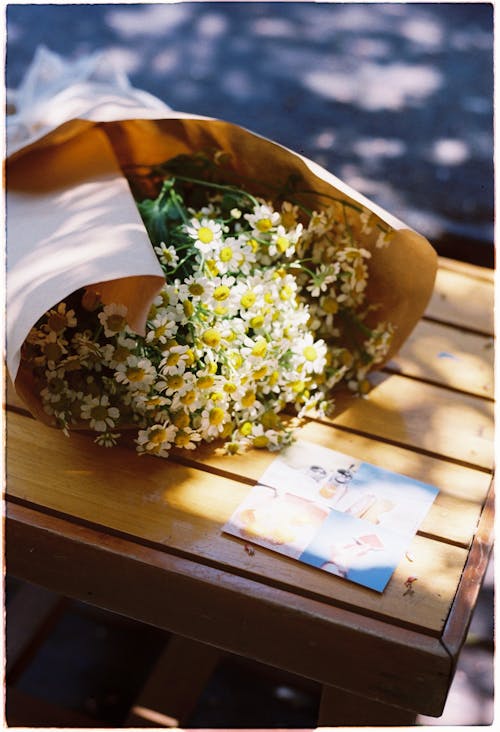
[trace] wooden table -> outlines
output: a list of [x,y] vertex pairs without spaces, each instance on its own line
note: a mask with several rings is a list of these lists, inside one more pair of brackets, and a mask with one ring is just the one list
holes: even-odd
[[[309,421],[298,436],[438,486],[440,492],[410,547],[382,595],[258,547],[251,553],[241,540],[221,534],[221,527],[274,457],[263,450],[236,457],[218,456],[212,446],[166,461],[141,457],[125,447],[107,451],[94,446],[89,436],[75,434],[70,439],[30,418],[13,396],[8,411],[8,475],[6,505],[6,556],[8,573],[61,593],[190,638],[316,680],[323,685],[320,724],[405,723],[413,714],[441,715],[486,566],[492,539],[493,393],[493,278],[492,271],[441,258],[434,296],[424,317],[397,357],[380,373],[372,375],[373,388],[367,399],[342,398],[332,421]],[[405,584],[409,576],[417,577],[411,594]]]

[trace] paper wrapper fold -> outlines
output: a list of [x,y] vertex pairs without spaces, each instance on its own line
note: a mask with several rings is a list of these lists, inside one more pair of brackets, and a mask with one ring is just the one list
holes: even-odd
[[396,327],[389,358],[396,352],[422,316],[433,289],[438,257],[429,242],[315,163],[271,141],[227,122],[166,111],[158,119],[158,109],[134,108],[129,99],[122,108],[115,98],[112,103],[93,104],[77,119],[68,119],[51,131],[27,139],[24,145],[16,143],[7,161],[7,319],[8,367],[17,389],[35,415],[46,420],[27,372],[19,366],[19,350],[29,331],[46,310],[79,288],[90,287],[99,292],[103,302],[122,302],[128,306],[130,326],[143,333],[150,304],[163,284],[163,276],[122,170],[134,165],[147,166],[158,164],[180,154],[215,148],[229,152],[232,169],[243,181],[260,181],[249,188],[256,194],[272,199],[272,190],[285,182],[292,173],[301,177],[301,188],[317,192],[303,195],[303,202],[310,208],[322,209],[328,202],[321,194],[339,197],[364,206],[396,232],[387,248],[376,248],[377,230],[361,241],[370,252],[368,301],[381,304],[376,313],[376,321],[388,320]]

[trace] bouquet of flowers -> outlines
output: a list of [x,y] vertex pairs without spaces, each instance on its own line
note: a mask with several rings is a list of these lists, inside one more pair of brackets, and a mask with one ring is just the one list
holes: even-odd
[[367,371],[381,366],[395,353],[418,321],[433,290],[437,256],[428,242],[319,166],[277,144],[227,122],[178,113],[134,90],[85,82],[39,102],[36,121],[30,119],[31,104],[13,120],[7,164],[7,363],[17,391],[37,418],[66,430],[88,428],[102,446],[114,446],[123,430],[135,429],[138,452],[166,457],[172,448],[194,449],[201,441],[223,439],[226,451],[237,452],[248,446],[278,449],[292,440],[289,412],[301,417],[329,413],[333,407],[332,393],[342,384],[360,395],[368,391]]
[[[193,450],[199,442],[223,438],[227,451],[238,452],[248,446],[278,449],[291,440],[292,431],[279,416],[289,406],[299,416],[332,412],[332,391],[341,381],[358,394],[367,390],[366,373],[386,357],[394,328],[389,321],[367,326],[367,319],[378,307],[365,301],[370,253],[360,245],[357,235],[370,227],[370,212],[339,198],[327,200],[324,209],[313,212],[295,203],[288,183],[289,200],[267,201],[235,186],[185,174],[204,166],[220,174],[220,165],[202,154],[171,161],[145,178],[149,185],[161,180],[157,197],[138,200],[138,207],[165,276],[165,284],[150,308],[144,337],[134,333],[126,323],[127,307],[117,303],[104,304],[79,293],[50,309],[29,332],[21,357],[35,378],[46,414],[67,433],[73,425],[86,426],[96,432],[95,442],[106,447],[116,444],[122,426],[138,426],[137,449],[139,453],[166,457],[173,446]],[[377,246],[387,246],[391,231],[380,227]],[[216,152],[216,162],[224,156]]]

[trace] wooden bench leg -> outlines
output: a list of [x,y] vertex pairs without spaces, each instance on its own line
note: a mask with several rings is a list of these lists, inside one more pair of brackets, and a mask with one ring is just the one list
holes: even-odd
[[195,707],[199,697],[224,653],[214,647],[175,635],[170,638],[164,651],[155,665],[139,695],[130,711],[124,726],[129,727],[176,727],[185,725]]
[[322,690],[318,724],[319,727],[346,726],[358,727],[365,726],[375,727],[380,726],[413,726],[416,722],[416,713],[387,705],[329,686],[323,686]]

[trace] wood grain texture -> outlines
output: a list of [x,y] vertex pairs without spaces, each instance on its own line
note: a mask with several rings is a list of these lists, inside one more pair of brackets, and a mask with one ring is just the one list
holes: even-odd
[[439,269],[450,270],[468,276],[469,278],[486,280],[487,282],[494,283],[495,279],[495,271],[494,269],[457,260],[440,256],[438,259],[438,265]]
[[[373,389],[364,400],[341,394],[332,420],[307,421],[296,436],[439,487],[439,494],[382,595],[261,548],[249,555],[242,540],[222,534],[221,527],[275,456],[262,450],[238,456],[221,456],[215,444],[202,446],[194,452],[175,452],[169,461],[138,457],[127,445],[106,452],[93,444],[91,436],[75,433],[70,439],[22,414],[23,406],[9,391],[6,401],[14,408],[8,419],[7,558],[9,572],[51,589],[225,650],[308,677],[322,684],[366,697],[370,701],[436,716],[441,713],[484,572],[491,541],[492,498],[488,494],[493,463],[493,283],[491,271],[441,258],[435,292],[424,318],[385,372],[371,375]],[[417,577],[412,594],[404,592],[408,576]]]
[[479,522],[478,529],[467,560],[456,595],[443,633],[442,642],[456,663],[464,640],[464,630],[469,627],[482,583],[484,579],[493,545],[494,536],[495,491],[493,481]]
[[462,271],[440,268],[437,274],[434,293],[424,315],[445,323],[453,324],[462,329],[469,329],[488,335],[494,335],[494,288],[492,282],[478,277],[470,277],[468,273]]
[[[34,576],[45,586],[69,596],[243,656],[330,685],[357,692],[377,701],[437,716],[441,713],[450,683],[450,659],[439,639],[372,618],[262,582],[259,578],[251,579],[127,540],[7,502],[6,552],[12,574],[33,581]],[[368,663],[360,663],[360,658],[373,659]]]
[[[242,574],[264,577],[270,583],[300,590],[346,606],[358,607],[368,614],[391,618],[394,622],[415,625],[439,634],[451,604],[467,553],[465,549],[418,536],[409,548],[415,562],[403,559],[382,595],[258,547],[253,556],[246,555],[242,541],[221,533],[222,526],[250,490],[250,485],[172,462],[142,458],[122,447],[105,452],[83,435],[74,435],[71,440],[27,417],[14,414],[9,416],[8,495],[37,505],[180,552],[186,556]],[[403,594],[405,580],[409,574],[419,574],[422,591],[409,601]],[[37,472],[30,467],[37,464]]]
[[426,320],[421,320],[414,331],[395,357],[386,366],[386,370],[392,371],[491,399],[494,397],[494,343],[493,338],[461,331],[457,328]]
[[364,434],[414,449],[427,451],[437,456],[463,462],[475,467],[492,470],[494,454],[494,407],[491,402],[468,395],[461,394],[394,374],[383,374],[379,372],[370,376],[372,389],[364,400],[344,393],[339,395],[336,401],[337,411],[329,421],[336,426],[346,427]]

